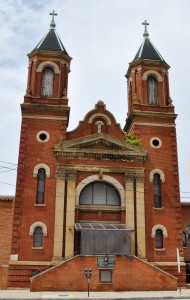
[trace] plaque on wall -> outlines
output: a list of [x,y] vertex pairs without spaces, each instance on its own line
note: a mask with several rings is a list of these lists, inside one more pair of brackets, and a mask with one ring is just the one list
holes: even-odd
[[114,267],[115,265],[115,258],[113,257],[98,257],[97,260],[97,266],[100,267]]

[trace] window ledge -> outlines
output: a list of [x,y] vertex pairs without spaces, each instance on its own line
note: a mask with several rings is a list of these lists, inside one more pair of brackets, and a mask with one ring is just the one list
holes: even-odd
[[157,207],[153,207],[154,210],[156,211],[160,211],[164,210],[164,207],[159,207],[161,208]]
[[165,248],[161,248],[159,249],[155,248],[155,251],[158,252],[165,252],[166,249]]
[[99,284],[104,285],[102,284],[106,285],[104,284],[110,285],[114,283],[111,282],[99,282]]
[[99,269],[97,270],[106,270],[104,269],[109,270],[114,270],[116,268],[112,267],[104,266],[106,267],[102,266],[97,268]]
[[34,203],[34,206],[41,207],[47,206],[43,203],[44,204],[40,204]]
[[32,250],[42,250],[44,248],[42,247],[34,247],[33,245]]
[[184,250],[185,249],[189,248],[187,246],[183,246]]

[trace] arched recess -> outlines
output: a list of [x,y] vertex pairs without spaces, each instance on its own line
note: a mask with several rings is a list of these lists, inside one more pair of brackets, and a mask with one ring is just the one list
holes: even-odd
[[[108,183],[112,184],[117,190],[120,196],[121,202],[121,208],[125,208],[125,191],[122,185],[114,178],[108,175],[103,175],[102,179],[101,180]],[[79,204],[79,200],[80,194],[83,188],[90,183],[96,181],[100,181],[100,179],[98,175],[91,175],[86,178],[79,183],[76,189],[76,203],[77,207]]]
[[52,67],[55,73],[57,74],[61,73],[60,72],[59,68],[57,64],[51,61],[45,61],[41,63],[40,63],[37,69],[36,68],[36,72],[42,72],[45,67]]
[[30,226],[29,233],[29,235],[32,236],[36,227],[38,227],[38,226],[42,228],[43,235],[46,236],[47,236],[47,226],[42,222],[38,221],[34,223]]
[[37,165],[34,167],[33,173],[33,177],[37,177],[38,173],[38,171],[41,167],[42,168],[46,170],[46,176],[49,177],[50,177],[50,170],[49,166],[43,163],[41,163]]
[[94,119],[98,118],[102,118],[103,119],[106,121],[107,125],[111,125],[111,121],[109,117],[104,114],[100,113],[95,113],[97,114],[93,114],[89,119],[88,123],[92,123],[94,120]]
[[156,232],[157,229],[161,229],[163,233],[163,235],[166,239],[168,236],[168,235],[166,227],[160,224],[155,225],[152,229],[151,236],[153,238],[155,238]]
[[154,176],[154,174],[158,173],[160,176],[161,181],[164,182],[165,182],[165,174],[163,173],[164,172],[159,169],[153,169],[150,173],[149,178],[150,182],[153,182]]
[[157,71],[153,70],[149,70],[145,72],[144,73],[142,77],[142,80],[146,81],[148,78],[148,77],[152,75],[155,76],[158,81],[159,82],[163,82],[163,78],[162,77]]

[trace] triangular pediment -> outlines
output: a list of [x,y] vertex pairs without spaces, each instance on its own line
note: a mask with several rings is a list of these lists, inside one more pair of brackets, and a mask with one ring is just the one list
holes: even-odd
[[55,157],[63,157],[82,158],[108,160],[137,160],[144,160],[146,156],[146,151],[142,148],[138,146],[132,145],[126,142],[115,138],[103,133],[98,133],[96,134],[68,141],[62,141],[58,144],[54,146]]

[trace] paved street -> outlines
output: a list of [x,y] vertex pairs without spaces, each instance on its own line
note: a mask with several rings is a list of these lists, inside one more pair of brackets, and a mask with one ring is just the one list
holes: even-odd
[[79,300],[90,299],[90,300],[97,299],[103,299],[108,300],[115,299],[119,300],[120,299],[128,299],[126,300],[134,299],[132,300],[145,299],[157,300],[160,299],[190,299],[190,289],[182,289],[181,294],[179,290],[177,291],[159,291],[151,292],[153,291],[141,292],[103,292],[90,292],[90,297],[88,298],[88,292],[67,292],[62,291],[58,292],[31,292],[28,290],[0,290],[0,299],[7,299],[5,300],[12,299],[36,299],[34,300],[41,299],[49,300],[52,299],[60,299],[64,300],[75,299]]

